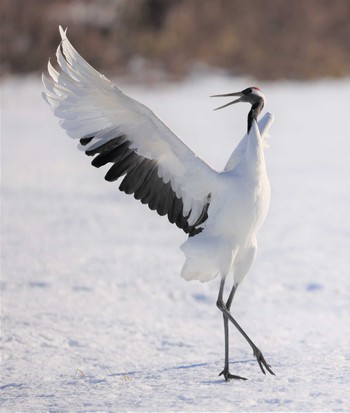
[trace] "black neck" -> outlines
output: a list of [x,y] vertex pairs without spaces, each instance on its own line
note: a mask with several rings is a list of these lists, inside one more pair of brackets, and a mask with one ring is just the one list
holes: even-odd
[[258,99],[252,106],[250,111],[248,114],[248,135],[249,133],[251,128],[254,120],[256,121],[258,116],[262,110],[264,105],[264,100],[261,98]]

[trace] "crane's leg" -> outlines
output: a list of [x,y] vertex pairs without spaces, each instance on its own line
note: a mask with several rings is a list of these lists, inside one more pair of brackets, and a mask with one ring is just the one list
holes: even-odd
[[[223,314],[224,327],[225,343],[225,361],[224,370],[218,376],[224,375],[226,382],[232,379],[236,379],[247,380],[246,378],[236,375],[232,375],[229,371],[229,331],[228,320],[227,315]],[[225,281],[225,278],[222,278],[220,286],[219,294],[217,304],[220,309],[220,305],[225,307],[229,310],[231,306],[232,300],[236,289],[235,285],[232,289],[226,304],[224,303],[223,298],[223,293]]]
[[[230,308],[236,288],[235,285],[231,291],[229,298],[226,304],[224,303],[223,298],[223,294],[225,279],[223,278],[220,285],[219,293],[217,301],[217,306],[223,314],[225,320],[229,321],[233,324],[246,340],[251,347],[253,351],[253,353],[257,360],[260,368],[263,373],[266,374],[264,367],[270,374],[275,375],[270,366],[266,361],[262,353],[249,337],[232,316],[230,312]],[[226,361],[226,355],[225,357],[225,367],[223,373],[226,379],[225,372],[229,374],[228,369],[228,356]],[[228,344],[228,336],[226,339],[226,327],[225,329],[225,355],[226,353],[226,342]],[[228,335],[228,327],[227,329],[227,337]]]

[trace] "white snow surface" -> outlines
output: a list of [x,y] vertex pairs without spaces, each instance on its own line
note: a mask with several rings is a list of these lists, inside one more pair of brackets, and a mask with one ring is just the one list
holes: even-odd
[[[184,258],[179,246],[186,238],[186,234],[131,197],[118,191],[118,184],[104,181],[104,171],[90,167],[90,159],[75,148],[76,142],[67,137],[41,96],[42,84],[37,78],[13,78],[2,82],[2,162],[1,371],[0,397],[2,412],[192,411],[350,411],[350,177],[350,130],[348,121],[350,80],[326,80],[310,83],[265,83],[259,85],[267,97],[266,109],[275,115],[266,156],[272,191],[270,212],[258,239],[258,254],[255,264],[233,299],[232,314],[262,351],[277,376],[262,375],[248,345],[234,328],[230,328],[231,372],[250,380],[226,382],[218,375],[223,368],[224,344],[222,316],[215,304],[219,285],[218,279],[209,283],[187,282],[179,277]],[[251,85],[252,81],[214,74],[191,77],[182,83],[142,86],[121,84],[124,91],[152,108],[191,148],[218,170],[223,168],[233,148],[245,132],[248,106],[239,105],[216,112],[211,110],[225,101],[218,99],[208,99],[208,95],[238,91]]]

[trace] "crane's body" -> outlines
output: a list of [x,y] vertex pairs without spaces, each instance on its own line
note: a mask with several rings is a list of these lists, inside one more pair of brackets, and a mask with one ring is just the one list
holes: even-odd
[[255,123],[250,133],[245,136],[246,150],[240,158],[240,162],[231,169],[226,170],[219,175],[220,189],[209,205],[208,212],[208,217],[205,223],[203,231],[194,237],[191,237],[181,246],[187,257],[181,276],[187,279],[197,279],[201,281],[209,281],[218,274],[225,275],[233,272],[234,281],[237,285],[241,283],[254,261],[256,249],[256,235],[262,225],[268,210],[270,199],[270,187],[266,171],[263,150],[263,142],[258,128]]
[[[258,88],[250,88],[238,93],[216,96],[241,96],[237,100],[222,107],[238,102],[249,102],[252,106],[248,118],[248,132],[236,147],[222,172],[215,171],[195,154],[147,107],[126,95],[114,84],[90,66],[77,52],[66,37],[66,32],[60,28],[62,40],[56,54],[60,70],[55,70],[49,61],[48,70],[51,79],[42,76],[46,91],[43,96],[51,106],[69,136],[80,140],[79,148],[89,156],[93,156],[92,166],[99,167],[112,164],[105,177],[106,181],[115,181],[123,177],[119,189],[133,196],[160,214],[165,216],[190,236],[181,247],[187,258],[180,274],[187,280],[209,281],[217,276],[221,277],[217,306],[223,314],[225,338],[225,367],[222,373],[227,381],[233,378],[244,379],[229,373],[228,322],[233,323],[250,345],[264,374],[264,367],[273,374],[260,351],[230,314],[230,307],[235,292],[254,262],[257,245],[256,236],[264,221],[268,210],[270,198],[270,187],[266,171],[264,153],[264,139],[273,120],[272,114],[266,113],[258,122],[257,118],[264,105],[264,97]],[[227,301],[222,300],[226,277],[231,273],[234,278],[233,286]]]

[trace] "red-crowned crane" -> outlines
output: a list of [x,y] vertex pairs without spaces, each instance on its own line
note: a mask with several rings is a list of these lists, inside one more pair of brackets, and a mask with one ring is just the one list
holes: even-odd
[[[225,343],[225,363],[222,373],[226,381],[245,378],[229,373],[229,321],[234,325],[250,345],[262,371],[274,374],[261,352],[231,315],[230,308],[235,292],[254,262],[257,248],[256,236],[264,221],[269,207],[270,187],[265,166],[264,139],[273,120],[272,114],[266,113],[258,123],[257,118],[264,106],[264,95],[257,87],[249,87],[241,92],[214,96],[238,96],[239,98],[219,108],[238,102],[247,102],[252,105],[248,117],[248,131],[233,152],[222,172],[215,171],[190,149],[147,107],[126,95],[113,83],[98,72],[81,57],[68,40],[65,32],[60,26],[61,42],[57,49],[58,71],[48,62],[49,79],[43,75],[43,82],[46,90],[43,96],[51,106],[55,115],[61,119],[60,124],[70,137],[79,140],[79,147],[89,156],[93,156],[92,165],[96,167],[111,164],[105,179],[112,182],[123,177],[119,189],[139,200],[160,215],[165,215],[189,236],[181,247],[186,257],[181,274],[187,280],[209,281],[218,276],[222,277],[216,305],[223,314]],[[225,303],[223,296],[225,281],[228,274],[233,274],[233,287]]]

